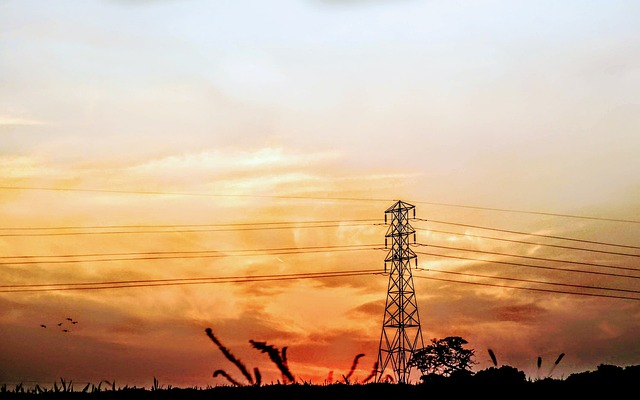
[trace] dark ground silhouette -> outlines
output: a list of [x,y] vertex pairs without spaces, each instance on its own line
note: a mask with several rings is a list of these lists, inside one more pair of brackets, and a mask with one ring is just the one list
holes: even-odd
[[327,399],[338,400],[375,398],[404,399],[426,399],[438,396],[445,398],[474,398],[480,396],[496,399],[531,398],[599,398],[634,397],[640,388],[640,365],[624,367],[602,364],[596,370],[573,374],[564,379],[547,378],[536,380],[526,380],[524,373],[510,366],[494,367],[469,375],[448,378],[440,377],[433,377],[418,384],[373,383],[355,384],[338,383],[323,385],[318,385],[299,383],[255,385],[251,386],[218,386],[204,389],[192,388],[117,388],[111,387],[97,391],[50,390],[38,392],[4,386],[0,387],[0,398],[15,399],[41,398],[46,399],[175,399],[258,400],[323,400]]

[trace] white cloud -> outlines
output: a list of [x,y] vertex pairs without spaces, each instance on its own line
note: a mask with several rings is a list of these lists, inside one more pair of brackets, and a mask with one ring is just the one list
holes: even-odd
[[190,153],[170,156],[159,159],[148,161],[142,164],[131,167],[128,171],[140,175],[155,174],[180,174],[190,171],[195,173],[204,172],[217,175],[226,172],[239,172],[251,170],[263,170],[267,168],[277,168],[308,167],[329,160],[337,159],[341,155],[335,151],[322,151],[310,154],[301,154],[291,153],[282,148],[274,147],[267,147],[251,151],[213,150],[209,150],[198,153]]
[[5,126],[29,126],[44,125],[44,122],[33,119],[8,115],[0,115],[0,127]]
[[58,178],[68,178],[72,176],[71,172],[63,169],[46,165],[36,158],[24,156],[7,156],[5,157],[0,157],[0,169],[2,172],[2,178],[7,179],[34,178],[45,178],[49,177]]

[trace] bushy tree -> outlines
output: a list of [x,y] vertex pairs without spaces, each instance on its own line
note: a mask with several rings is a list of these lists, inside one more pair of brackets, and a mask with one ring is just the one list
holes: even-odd
[[422,372],[423,376],[434,375],[440,375],[445,377],[449,377],[453,374],[471,374],[471,366],[476,363],[473,360],[475,353],[473,349],[465,349],[464,347],[468,342],[462,338],[457,336],[450,336],[442,339],[432,339],[431,344],[421,349],[414,351],[413,355],[409,362],[409,366],[414,366]]

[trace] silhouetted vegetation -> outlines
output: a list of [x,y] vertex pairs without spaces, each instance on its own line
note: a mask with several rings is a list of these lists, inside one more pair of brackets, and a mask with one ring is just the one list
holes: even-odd
[[29,389],[20,384],[14,387],[0,386],[0,398],[15,399],[33,398],[74,399],[94,398],[105,399],[215,399],[269,400],[302,399],[306,400],[379,398],[377,397],[427,399],[440,394],[447,397],[489,395],[493,398],[511,398],[541,396],[556,398],[563,396],[570,398],[593,398],[600,395],[612,398],[617,395],[629,395],[637,391],[640,380],[640,365],[621,367],[613,365],[601,364],[596,370],[572,374],[564,380],[549,378],[532,380],[526,378],[524,373],[511,366],[491,367],[473,374],[466,371],[458,371],[447,377],[431,374],[419,384],[370,383],[350,384],[340,382],[318,385],[297,382],[288,384],[280,383],[264,385],[229,385],[201,388],[162,387],[155,378],[151,388],[119,387],[113,382],[102,381],[97,385],[87,385],[81,389],[75,390],[71,382],[63,379],[49,388],[36,387]]
[[64,399],[159,399],[274,400],[297,399],[311,400],[322,399],[345,400],[383,397],[396,398],[427,399],[442,395],[453,399],[459,396],[470,396],[487,395],[493,398],[530,398],[541,396],[545,398],[592,398],[600,396],[604,398],[628,397],[637,391],[640,380],[640,365],[625,367],[601,364],[596,370],[573,374],[564,380],[549,378],[534,380],[526,379],[524,373],[511,366],[492,367],[473,374],[463,373],[454,373],[447,377],[430,375],[433,379],[426,379],[420,384],[371,383],[355,384],[338,383],[315,385],[308,383],[271,384],[259,386],[253,385],[227,385],[203,388],[183,388],[171,387],[163,388],[155,379],[152,388],[118,387],[113,384],[93,386],[75,391],[69,381],[54,388],[25,389],[21,384],[11,388],[6,385],[0,386],[0,398],[15,399],[39,398]]
[[[388,374],[378,382],[367,383],[376,377],[378,365],[376,360],[370,375],[360,383],[350,380],[363,354],[357,354],[346,374],[341,375],[343,380],[333,382],[331,378],[320,384],[296,380],[288,365],[286,346],[281,350],[264,342],[249,340],[253,348],[267,354],[283,375],[283,381],[263,385],[259,368],[254,368],[252,377],[247,367],[224,346],[211,329],[207,327],[206,334],[232,364],[237,367],[249,383],[245,384],[237,380],[224,370],[218,369],[213,372],[213,377],[223,376],[230,385],[185,388],[163,387],[154,376],[151,389],[125,386],[119,388],[115,382],[101,381],[97,385],[89,384],[76,391],[72,382],[62,379],[49,388],[40,387],[26,388],[20,383],[14,387],[0,386],[0,398],[28,398],[37,397],[58,398],[177,399],[214,399],[273,400],[299,399],[310,400],[331,399],[335,400],[385,397],[394,398],[426,398],[436,396],[489,396],[493,398],[536,397],[556,398],[561,396],[569,398],[605,396],[609,398],[636,392],[640,384],[640,365],[624,367],[604,364],[599,365],[596,370],[572,374],[565,379],[554,379],[549,376],[564,357],[564,352],[559,355],[545,378],[528,379],[523,371],[508,365],[498,366],[498,360],[492,349],[488,351],[494,366],[474,373],[470,369],[475,350],[463,348],[467,341],[459,337],[449,337],[439,340],[433,339],[430,345],[416,352],[411,362],[423,372],[420,383],[412,384],[396,384]],[[538,357],[537,364],[539,371],[542,365],[542,358]]]
[[283,348],[282,353],[276,348],[272,345],[268,345],[264,342],[259,342],[251,340],[249,341],[253,347],[259,350],[264,353],[267,353],[272,362],[276,365],[281,372],[285,382],[294,382],[295,378],[290,371],[286,362],[286,347]]
[[473,349],[465,349],[464,346],[469,342],[458,336],[450,336],[443,339],[432,339],[431,344],[421,349],[416,350],[409,362],[409,366],[414,366],[422,372],[423,376],[428,375],[439,375],[447,377],[454,373],[471,373],[471,366],[475,363],[473,360],[475,353]]
[[[212,332],[211,328],[206,328],[205,332],[207,335],[221,351],[225,357],[235,365],[247,379],[251,385],[254,383],[253,377],[251,375],[248,371],[245,365],[232,354],[220,341]],[[237,386],[240,386],[239,382],[238,382],[231,378],[229,374],[222,370],[218,370],[214,372],[213,376],[222,375],[228,379],[232,383]]]

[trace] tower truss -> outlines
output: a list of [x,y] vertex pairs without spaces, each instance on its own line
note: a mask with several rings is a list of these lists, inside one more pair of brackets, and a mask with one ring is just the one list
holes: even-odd
[[391,247],[385,259],[385,271],[389,273],[388,289],[379,347],[376,382],[384,381],[387,374],[391,375],[396,383],[407,383],[411,369],[408,365],[414,351],[424,347],[411,267],[412,260],[417,267],[417,256],[410,247],[409,237],[413,236],[414,244],[416,240],[415,229],[409,224],[409,214],[412,213],[415,219],[415,206],[399,200],[385,211],[385,224],[389,223],[389,227],[385,236],[385,248],[388,248],[390,240]]

